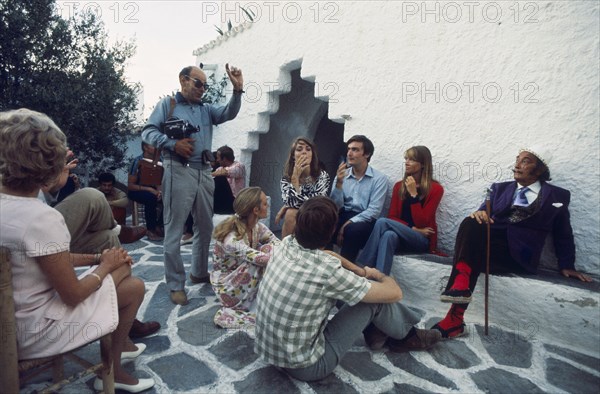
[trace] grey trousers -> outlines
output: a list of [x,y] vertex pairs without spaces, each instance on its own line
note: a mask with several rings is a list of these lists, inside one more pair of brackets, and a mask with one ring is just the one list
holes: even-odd
[[105,197],[99,190],[92,188],[83,188],[70,195],[54,207],[63,217],[67,226],[71,236],[70,251],[73,253],[84,253],[89,254],[100,253],[105,249],[121,246],[118,236],[111,230],[116,224],[109,205]]
[[340,310],[327,324],[324,331],[325,341],[325,354],[314,364],[307,367],[294,369],[288,368],[283,368],[290,376],[303,381],[310,381],[322,379],[332,373],[344,355],[353,345],[356,340],[362,335],[362,331],[372,322],[377,327],[389,336],[398,339],[404,338],[409,332],[411,328],[419,322],[421,317],[414,311],[400,303],[386,304],[361,303],[352,306],[344,305]]
[[183,165],[175,160],[164,160],[165,172],[163,178],[163,209],[165,235],[163,244],[164,254],[165,275],[167,286],[171,291],[177,291],[184,290],[186,275],[180,250],[180,241],[183,234],[185,222],[190,211],[194,220],[192,252],[191,273],[197,277],[206,277],[208,273],[208,267],[209,247],[213,229],[212,221],[213,209],[214,182],[208,165],[203,169],[196,169]]

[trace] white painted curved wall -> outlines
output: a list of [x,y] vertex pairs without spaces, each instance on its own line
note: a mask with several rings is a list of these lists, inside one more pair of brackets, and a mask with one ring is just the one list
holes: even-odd
[[[441,249],[451,254],[458,223],[481,203],[483,189],[494,181],[512,179],[510,169],[520,145],[542,145],[553,152],[551,169],[553,183],[572,191],[571,215],[577,244],[577,268],[596,274],[600,273],[599,48],[599,5],[594,1],[494,2],[391,2],[249,2],[246,7],[260,12],[259,19],[238,34],[197,52],[197,62],[223,64],[227,62],[243,68],[246,90],[241,112],[235,120],[220,126],[215,134],[214,147],[227,143],[249,164],[250,153],[259,148],[256,134],[268,131],[268,115],[277,111],[277,94],[289,90],[289,70],[300,68],[302,78],[316,82],[315,96],[329,101],[329,118],[344,123],[343,114],[351,117],[345,121],[345,137],[360,133],[368,135],[377,147],[371,164],[387,174],[392,184],[401,176],[403,152],[412,145],[425,144],[432,150],[438,179],[446,189],[438,214]],[[235,13],[232,1],[227,9],[234,25],[245,21],[241,12]]]

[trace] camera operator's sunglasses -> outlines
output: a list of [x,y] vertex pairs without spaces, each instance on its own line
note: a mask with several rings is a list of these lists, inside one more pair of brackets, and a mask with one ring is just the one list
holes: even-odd
[[210,85],[207,83],[203,82],[200,80],[186,75],[186,79],[187,78],[193,81],[196,88],[202,88],[202,87],[206,90],[208,89]]

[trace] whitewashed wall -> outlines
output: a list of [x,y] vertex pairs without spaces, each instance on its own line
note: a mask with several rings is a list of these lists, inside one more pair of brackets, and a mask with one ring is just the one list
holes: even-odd
[[[289,89],[289,70],[301,68],[301,78],[315,82],[315,96],[329,102],[329,118],[345,124],[345,137],[360,133],[368,135],[377,147],[371,164],[387,174],[393,183],[401,176],[403,152],[412,145],[425,144],[432,150],[438,179],[446,189],[438,214],[441,248],[451,254],[458,223],[481,203],[483,189],[493,181],[512,179],[510,169],[520,146],[538,144],[553,151],[551,170],[554,183],[572,191],[571,212],[577,247],[577,268],[600,274],[599,81],[599,3],[590,1],[496,2],[391,2],[249,2],[245,7],[254,11],[258,19],[239,28],[240,32],[196,50],[197,62],[220,64],[227,62],[242,67],[247,89],[241,112],[235,120],[218,127],[213,147],[228,143],[248,165],[252,151],[259,149],[257,134],[269,131],[269,114],[277,112],[277,95]],[[234,2],[207,3],[204,13],[218,14],[237,25],[247,20]]]

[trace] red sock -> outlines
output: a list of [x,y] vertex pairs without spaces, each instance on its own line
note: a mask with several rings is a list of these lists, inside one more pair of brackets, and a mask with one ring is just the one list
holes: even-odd
[[466,263],[461,261],[457,263],[456,268],[459,273],[455,278],[453,285],[451,287],[452,289],[461,290],[465,290],[469,288],[469,284],[471,271],[471,267]]
[[461,325],[464,321],[464,314],[466,310],[464,306],[457,304],[452,304],[452,305],[445,318],[438,323],[437,323],[443,330],[447,330]]

